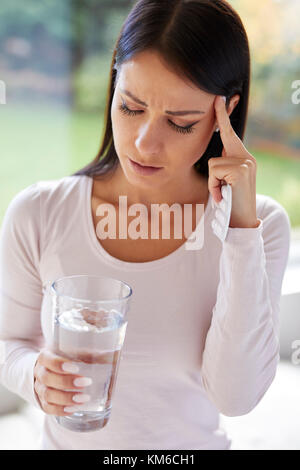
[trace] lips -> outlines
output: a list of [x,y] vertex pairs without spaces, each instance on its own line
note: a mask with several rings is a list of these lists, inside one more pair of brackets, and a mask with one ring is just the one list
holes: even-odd
[[163,168],[161,167],[150,165],[145,165],[139,162],[137,162],[131,159],[131,161],[132,161],[137,164],[141,166],[141,167],[148,168],[155,168],[153,169]]
[[140,164],[128,158],[130,166],[135,173],[140,175],[142,176],[146,176],[155,174],[163,170],[163,167],[157,167],[143,166]]

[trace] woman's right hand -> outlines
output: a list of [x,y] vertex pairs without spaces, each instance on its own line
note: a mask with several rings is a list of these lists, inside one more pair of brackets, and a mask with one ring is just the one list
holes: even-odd
[[[47,414],[59,416],[68,416],[76,410],[71,408],[77,404],[87,402],[91,397],[85,393],[80,393],[83,389],[92,383],[92,379],[78,375],[79,368],[74,361],[55,354],[48,349],[42,349],[38,357],[34,367],[34,389],[40,403],[41,407]],[[75,391],[70,391],[71,388]]]

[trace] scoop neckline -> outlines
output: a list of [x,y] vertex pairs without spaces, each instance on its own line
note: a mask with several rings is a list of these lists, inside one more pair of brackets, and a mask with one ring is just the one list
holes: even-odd
[[159,259],[145,262],[129,262],[118,259],[108,253],[103,247],[96,235],[93,222],[91,198],[92,196],[93,178],[90,176],[84,175],[86,179],[85,198],[86,212],[85,210],[89,237],[93,248],[97,253],[98,255],[112,266],[126,270],[137,271],[142,271],[154,269],[162,267],[174,262],[184,255],[183,254],[192,251],[184,249],[187,243],[194,235],[204,216],[204,221],[210,213],[212,208],[211,199],[212,198],[210,191],[207,204],[203,214],[195,229],[184,243],[173,252]]

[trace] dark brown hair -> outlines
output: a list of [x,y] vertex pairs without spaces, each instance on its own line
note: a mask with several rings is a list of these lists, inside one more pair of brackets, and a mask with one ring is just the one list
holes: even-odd
[[[227,105],[234,94],[240,94],[240,99],[230,116],[231,123],[238,136],[243,140],[247,121],[250,80],[250,55],[247,35],[239,15],[226,0],[138,0],[129,13],[123,24],[113,52],[105,111],[105,120],[101,147],[93,161],[73,174],[92,176],[97,179],[115,169],[120,162],[114,146],[111,117],[111,107],[115,88],[122,63],[132,59],[137,53],[147,50],[157,51],[176,73],[188,79],[200,89],[208,93],[227,96]],[[208,177],[208,158],[221,156],[223,146],[219,133],[214,132],[205,152],[195,164],[196,171]]]

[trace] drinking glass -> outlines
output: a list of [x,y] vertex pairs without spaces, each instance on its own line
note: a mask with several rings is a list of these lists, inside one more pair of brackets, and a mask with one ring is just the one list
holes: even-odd
[[61,278],[44,286],[44,295],[42,309],[47,311],[42,313],[46,342],[53,352],[69,359],[77,365],[79,369],[78,374],[92,379],[92,384],[85,388],[80,388],[81,392],[90,395],[90,400],[86,403],[72,405],[74,412],[69,416],[56,416],[55,418],[59,424],[73,431],[85,432],[103,428],[107,423],[111,413],[113,393],[115,389],[120,359],[128,321],[127,319],[132,293],[131,287],[121,280],[98,276],[84,275],[75,275]]

